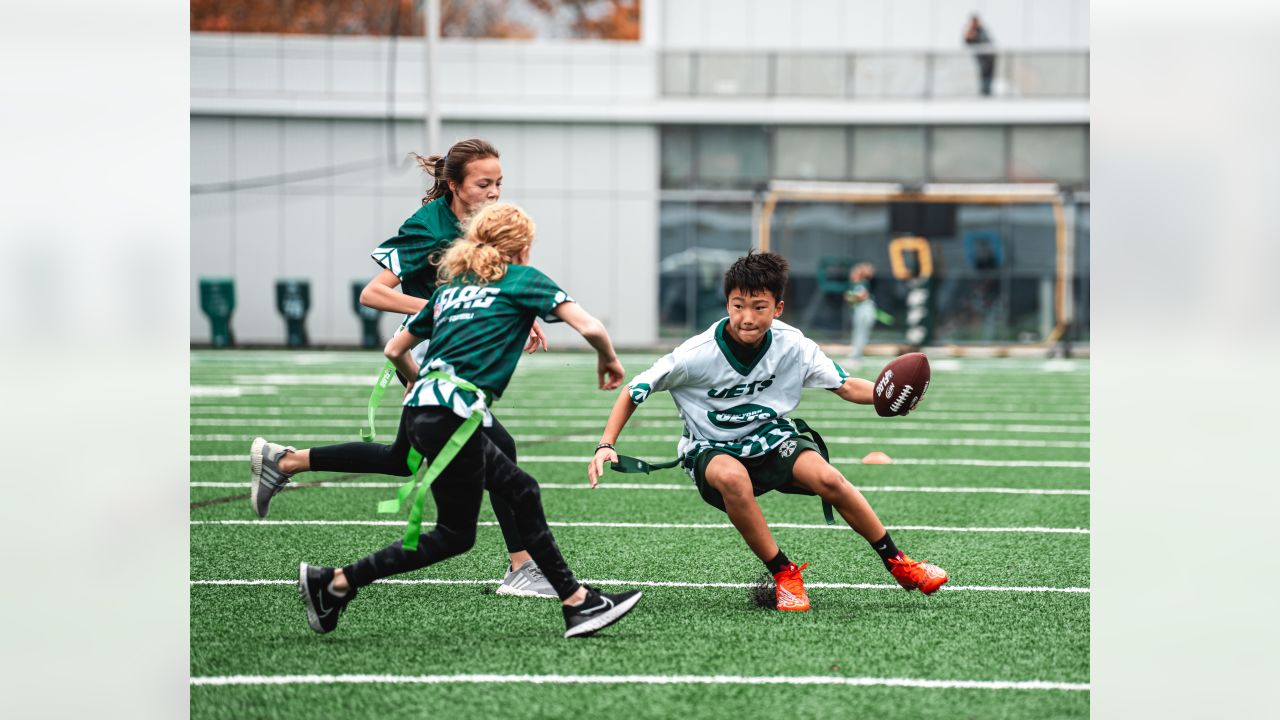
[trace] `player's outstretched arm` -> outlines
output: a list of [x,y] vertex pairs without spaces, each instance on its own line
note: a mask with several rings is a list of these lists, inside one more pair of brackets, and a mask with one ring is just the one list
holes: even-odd
[[841,386],[832,390],[837,396],[849,402],[866,405],[874,404],[874,385],[871,381],[859,378],[847,377]]
[[624,388],[619,394],[618,398],[610,413],[598,447],[588,467],[588,475],[591,487],[595,488],[604,472],[604,462],[617,462],[618,456],[613,448],[622,430],[634,412],[637,406],[630,396],[630,388]]
[[426,300],[402,293],[395,289],[400,285],[400,279],[394,272],[384,269],[364,287],[360,295],[360,304],[370,308],[388,312],[395,312],[410,315],[417,314],[426,304]]
[[552,312],[581,335],[597,351],[597,360],[598,388],[606,390],[615,389],[621,385],[625,371],[616,355],[606,328],[601,322],[589,314],[577,302],[567,301],[556,306]]
[[403,329],[393,335],[384,348],[384,354],[407,380],[406,390],[411,387],[418,375],[419,369],[418,365],[411,355],[411,350],[420,343],[423,339],[406,330]]

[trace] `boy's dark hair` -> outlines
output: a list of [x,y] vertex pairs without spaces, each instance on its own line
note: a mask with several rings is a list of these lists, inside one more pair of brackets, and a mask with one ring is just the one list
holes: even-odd
[[724,274],[724,292],[726,301],[733,290],[740,289],[749,295],[768,290],[773,294],[775,301],[782,301],[788,280],[789,264],[785,258],[775,253],[750,250],[747,255],[737,259]]

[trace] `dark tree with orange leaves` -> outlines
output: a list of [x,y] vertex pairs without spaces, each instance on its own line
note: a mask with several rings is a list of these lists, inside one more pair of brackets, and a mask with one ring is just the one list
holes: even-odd
[[[421,0],[190,0],[191,31],[329,35],[422,36]],[[446,37],[529,39],[536,36],[536,29],[515,19],[514,5],[538,12],[554,20],[568,17],[565,35],[582,38],[639,40],[640,0],[441,0],[441,34]]]

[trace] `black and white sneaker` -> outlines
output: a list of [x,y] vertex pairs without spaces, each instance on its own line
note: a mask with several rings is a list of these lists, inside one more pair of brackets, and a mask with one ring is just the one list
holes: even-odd
[[587,598],[578,606],[562,606],[566,625],[565,638],[588,636],[612,624],[623,617],[637,604],[641,597],[641,591],[634,590],[613,594],[605,594],[589,586],[585,586],[587,590]]
[[352,587],[341,597],[328,590],[334,576],[334,569],[329,567],[313,567],[304,562],[299,565],[299,593],[306,607],[309,626],[317,633],[328,633],[336,628],[340,615],[347,605],[356,595],[356,588]]
[[285,454],[296,451],[294,447],[286,447],[269,441],[259,436],[252,442],[250,451],[251,471],[251,504],[259,517],[264,518],[268,515],[271,498],[289,482],[291,476],[281,471],[278,463]]

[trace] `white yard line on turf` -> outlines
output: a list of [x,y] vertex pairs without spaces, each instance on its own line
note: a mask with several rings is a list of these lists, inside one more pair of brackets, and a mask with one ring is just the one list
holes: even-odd
[[[877,421],[844,421],[828,420],[823,422],[823,431],[850,430],[978,432],[996,432],[1050,434],[1090,434],[1088,425],[1039,425],[984,423],[942,423],[896,422],[891,425]],[[345,418],[324,417],[303,419],[199,417],[191,417],[190,424],[194,427],[240,427],[245,429],[292,427],[338,427],[349,428],[359,423],[359,419],[368,415]],[[677,437],[683,426],[678,420],[641,420],[629,422],[628,427],[663,428],[670,432],[662,437]],[[546,428],[546,420],[526,419],[503,419],[502,424],[508,428]],[[598,429],[602,423],[597,419],[556,421],[556,427]],[[388,418],[377,428],[379,432],[396,433],[395,419]]]
[[[877,492],[987,494],[1073,495],[1087,496],[1091,491],[1083,489],[1052,489],[1030,488],[985,487],[880,486],[858,485],[861,492]],[[596,489],[611,490],[677,491],[693,491],[697,488],[691,483],[674,484],[656,483],[614,483],[604,482]],[[364,482],[322,481],[306,487],[357,489],[397,488],[403,483],[385,482]],[[249,489],[250,485],[246,482],[192,481],[190,487]],[[592,490],[589,484],[584,483],[539,483],[540,488],[546,490]]]
[[[616,580],[609,579],[579,579],[582,583],[596,585],[678,588],[735,589],[755,587],[755,583]],[[1014,586],[968,586],[946,584],[940,590],[952,592],[995,592],[1091,594],[1090,588],[1082,587]],[[378,584],[413,586],[418,585],[499,585],[503,579],[386,578],[374,581]],[[191,586],[258,586],[297,585],[298,579],[221,579],[189,581]],[[898,584],[872,583],[830,583],[805,581],[805,587],[811,588],[866,590],[903,590]]]
[[[942,380],[939,384],[949,389],[973,391],[1027,391],[1038,395],[1047,391],[1088,390],[1088,383],[1082,378],[1074,381],[1055,374],[1051,380],[1044,380],[1040,374],[1030,374],[1022,379],[977,377],[961,379],[940,374]],[[229,368],[231,385],[317,385],[372,386],[378,376],[378,372],[340,372],[237,374],[234,368]],[[556,379],[545,373],[540,375],[550,382],[586,394],[597,390],[592,384],[589,375],[575,372]],[[226,377],[220,373],[207,373],[194,379]],[[520,377],[515,380],[519,382],[527,378]]]
[[[872,437],[868,436],[844,437],[827,435],[824,439],[831,444],[990,447],[1061,449],[1089,449],[1090,441],[996,439],[972,438]],[[513,435],[516,443],[595,442],[600,438],[596,435]],[[189,439],[194,442],[250,442],[254,438],[252,433],[239,434],[192,434]],[[309,434],[289,435],[287,440],[291,442],[336,442],[351,441],[353,433],[340,434]],[[630,442],[641,443],[661,443],[675,444],[672,433],[659,434],[628,433],[627,437]]]
[[825,676],[747,676],[725,675],[509,675],[487,674],[415,675],[346,674],[342,675],[272,675],[198,676],[189,679],[193,686],[260,685],[400,684],[497,684],[686,685],[773,685],[877,687],[901,687],[934,689],[1090,691],[1090,684],[1034,680],[959,680]]
[[228,386],[192,385],[189,390],[191,398],[227,398],[232,397],[236,398],[248,395],[261,395],[268,394],[273,395],[278,392],[278,388],[274,386]]
[[[942,465],[996,467],[1061,468],[1086,469],[1091,465],[1088,461],[1062,460],[1001,460],[954,458],[894,458],[894,464],[905,465]],[[530,463],[578,463],[585,464],[592,459],[586,456],[562,456],[558,455],[542,456],[522,456],[518,459],[521,464]],[[247,454],[207,454],[190,456],[190,462],[247,462]],[[831,460],[832,464],[848,464],[861,465],[862,461],[857,458],[836,458]]]
[[[223,520],[191,520],[190,525],[275,526],[347,526],[370,527],[403,526],[405,521],[343,520],[252,520],[227,519]],[[1068,534],[1089,535],[1091,530],[1084,528],[1011,527],[953,527],[914,525],[888,525],[885,529],[897,531],[919,531],[961,533],[1005,533]],[[586,521],[582,522],[560,521],[547,521],[550,527],[588,528],[651,529],[734,529],[732,523],[655,523]],[[847,525],[785,523],[769,522],[771,528],[844,531],[849,529]],[[496,527],[499,523],[492,521],[481,521],[478,526]]]
[[[335,400],[329,403],[318,398],[316,402],[289,406],[273,403],[269,405],[192,403],[191,416],[243,415],[253,417],[297,416],[348,417],[358,420],[367,417],[367,409],[360,407],[358,400]],[[1069,413],[1061,412],[1041,413],[1029,412],[971,413],[935,410],[931,407],[912,414],[909,421],[892,420],[872,421],[879,423],[892,423],[884,426],[899,428],[909,424],[945,424],[960,420],[967,421],[1016,421],[1076,422],[1082,424],[1072,427],[1087,427],[1090,417],[1088,412]],[[510,406],[498,405],[495,410],[501,419],[528,417],[543,421],[548,417],[582,418],[581,422],[602,422],[598,408],[524,408],[517,397]],[[838,421],[858,417],[856,410],[828,408],[799,411],[793,414],[811,420]],[[395,405],[387,404],[382,408],[388,422],[394,421],[400,413]],[[669,422],[679,422],[672,409],[669,414]]]

